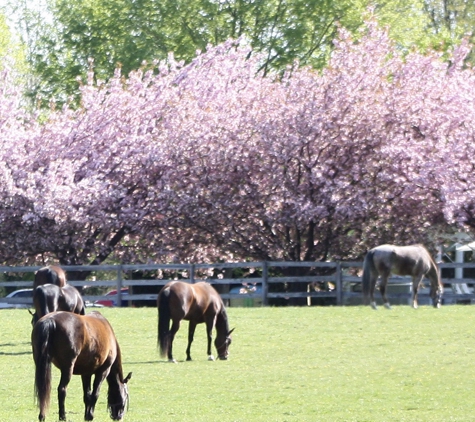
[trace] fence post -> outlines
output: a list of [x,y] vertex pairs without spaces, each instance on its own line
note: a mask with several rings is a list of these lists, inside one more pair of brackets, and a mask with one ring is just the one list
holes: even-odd
[[336,261],[336,284],[337,298],[336,296],[337,302],[337,306],[341,306],[343,303],[343,296],[342,275],[342,266],[340,261]]
[[195,264],[190,264],[190,271],[189,269],[190,275],[190,283],[193,284],[195,283]]
[[263,261],[262,265],[262,302],[263,306],[267,306],[268,304],[268,265],[267,261]]
[[121,293],[123,282],[122,269],[122,265],[120,265],[118,266],[117,275],[117,305],[118,307],[122,307],[122,293]]

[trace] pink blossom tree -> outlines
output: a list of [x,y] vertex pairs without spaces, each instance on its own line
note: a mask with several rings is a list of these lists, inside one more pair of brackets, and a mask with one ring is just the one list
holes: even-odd
[[124,78],[118,70],[108,83],[95,81],[92,73],[82,89],[82,107],[53,110],[44,123],[22,110],[20,94],[3,79],[0,100],[2,200],[0,252],[4,262],[57,258],[63,264],[99,263],[110,257],[127,262],[230,259],[311,260],[358,257],[369,247],[385,242],[428,242],[455,223],[475,226],[472,188],[473,158],[473,71],[462,66],[469,47],[463,44],[454,53],[449,64],[436,54],[423,56],[415,52],[403,57],[376,23],[370,21],[357,43],[342,28],[328,67],[321,72],[295,65],[283,75],[261,75],[259,58],[238,42],[230,41],[198,55],[192,63],[183,67],[170,57],[167,64],[150,71],[139,70]]

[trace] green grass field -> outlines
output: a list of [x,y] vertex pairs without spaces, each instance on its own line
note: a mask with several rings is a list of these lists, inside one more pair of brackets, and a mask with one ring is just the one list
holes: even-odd
[[[473,318],[475,308],[468,306],[446,306],[438,310],[424,306],[415,311],[407,306],[396,306],[390,311],[383,309],[374,311],[367,307],[257,308],[228,308],[231,327],[236,327],[228,361],[207,362],[204,326],[198,326],[192,350],[193,362],[185,362],[187,323],[183,324],[174,343],[174,352],[179,364],[170,364],[160,358],[156,346],[157,316],[154,308],[130,309],[102,309],[113,326],[122,348],[125,372],[134,372],[130,384],[130,406],[124,420],[129,422],[168,421],[473,421],[475,381],[475,340]],[[1,310],[0,315],[2,328],[0,332],[0,422],[21,422],[36,421],[38,412],[34,402],[33,389],[34,367],[29,339],[31,330],[30,317],[26,310]],[[80,377],[75,376],[69,386],[66,407],[69,422],[84,420]],[[56,421],[58,417],[56,390],[60,372],[54,367],[52,402],[46,421]],[[95,421],[107,421],[106,398],[107,384],[104,383],[96,409]]]

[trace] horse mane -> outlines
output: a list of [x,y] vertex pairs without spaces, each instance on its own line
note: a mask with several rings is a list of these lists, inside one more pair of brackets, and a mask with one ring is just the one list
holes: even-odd
[[117,354],[116,358],[112,365],[108,376],[107,377],[108,387],[107,400],[107,408],[111,416],[112,414],[112,408],[117,405],[121,403],[122,397],[120,388],[120,384],[124,384],[124,387],[126,392],[126,396],[125,400],[128,406],[129,395],[127,389],[126,382],[123,377],[122,360],[120,347],[116,339]]
[[218,312],[216,320],[216,327],[218,334],[222,334],[223,330],[226,337],[230,331],[229,326],[229,322],[226,309],[224,305],[225,304],[223,304],[220,312]]

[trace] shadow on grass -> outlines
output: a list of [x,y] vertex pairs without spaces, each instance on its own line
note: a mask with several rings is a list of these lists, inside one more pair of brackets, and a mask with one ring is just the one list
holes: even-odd
[[[0,344],[0,352],[0,356],[17,356],[28,355],[32,353],[31,350],[31,343],[29,342],[22,342],[20,343],[10,343]],[[30,349],[27,351],[20,351],[10,352],[1,350],[1,349],[5,348],[14,347],[19,347],[23,345],[27,345]]]

